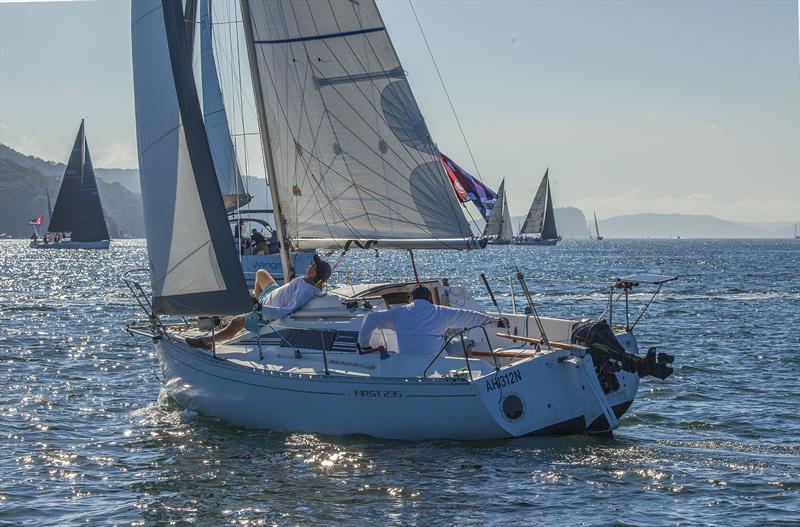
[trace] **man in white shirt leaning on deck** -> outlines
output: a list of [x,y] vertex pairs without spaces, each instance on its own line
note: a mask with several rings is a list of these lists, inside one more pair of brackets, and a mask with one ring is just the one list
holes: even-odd
[[499,319],[476,311],[433,305],[431,291],[422,285],[418,285],[411,291],[411,303],[394,307],[385,311],[373,311],[366,316],[359,334],[358,343],[364,354],[376,350],[369,347],[370,338],[374,330],[380,328],[394,330],[397,336],[398,351],[405,354],[430,355],[438,351],[444,343],[444,335],[447,329],[452,328],[464,329],[497,321],[500,327],[507,327],[508,321],[503,318]]
[[[296,278],[279,287],[269,273],[262,269],[257,272],[254,292],[261,308],[252,312],[234,317],[228,325],[216,334],[216,342],[223,342],[233,337],[246,327],[250,331],[257,332],[262,325],[266,324],[265,320],[279,320],[300,309],[315,297],[321,294],[321,289],[326,280],[330,277],[332,270],[330,265],[315,254],[304,276]],[[211,349],[212,343],[212,337],[185,338],[185,342],[191,346],[200,348]]]

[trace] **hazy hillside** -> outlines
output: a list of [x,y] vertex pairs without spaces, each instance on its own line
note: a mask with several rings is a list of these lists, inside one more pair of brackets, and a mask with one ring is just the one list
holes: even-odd
[[[6,232],[18,236],[27,236],[30,231],[28,223],[34,216],[47,214],[46,190],[49,189],[52,199],[56,197],[66,165],[22,154],[5,145],[0,144],[0,233]],[[792,238],[794,233],[794,223],[788,222],[737,223],[706,215],[664,214],[635,214],[610,217],[599,221],[601,235],[610,238],[666,238],[670,237],[737,238]],[[96,169],[101,196],[112,236],[116,236],[115,231],[118,227],[126,236],[144,237],[144,230],[137,169]],[[590,238],[593,227],[579,209],[572,207],[555,208],[556,222],[559,234],[566,239],[574,238],[581,239]],[[249,208],[258,209],[270,208],[268,204],[266,179],[249,177],[247,183],[250,194],[254,196]],[[518,232],[525,216],[512,216],[514,232]]]
[[746,238],[787,237],[791,230],[791,226],[777,231],[769,230],[748,224],[733,222],[708,215],[662,214],[635,214],[617,216],[598,221],[602,236],[613,238],[673,238],[679,236],[683,238]]
[[[29,156],[16,151],[6,145],[0,144],[0,158],[8,159],[22,166],[35,169],[47,176],[56,177],[60,179],[63,175],[66,167],[64,163],[43,160],[35,156]],[[96,176],[107,183],[119,183],[128,190],[139,195],[140,191],[138,176],[138,170],[134,169],[102,168],[95,168]]]
[[[58,193],[65,166],[30,156],[25,156],[4,145],[0,145],[0,231],[16,236],[27,237],[30,233],[29,220],[39,215],[45,216],[45,227],[47,223],[47,191],[49,190],[53,204]],[[131,191],[117,181],[109,182],[102,175],[104,171],[100,170],[98,176],[98,187],[112,237],[118,237],[120,230],[125,236],[144,237],[144,228],[140,195]]]

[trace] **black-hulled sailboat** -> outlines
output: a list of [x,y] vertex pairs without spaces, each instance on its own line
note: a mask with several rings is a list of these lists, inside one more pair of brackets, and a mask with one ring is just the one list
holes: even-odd
[[549,183],[549,169],[547,169],[538,189],[531,206],[518,235],[514,240],[515,245],[555,245],[562,239],[558,234],[555,220]]
[[46,234],[39,236],[34,223],[34,234],[30,246],[34,248],[63,248],[108,249],[110,237],[100,199],[98,188],[85,135],[84,124],[82,119],[65,172],[57,198],[50,219]]
[[509,244],[513,236],[512,224],[504,187],[504,180],[503,180],[498,191],[498,198],[489,215],[484,233],[484,237],[488,239],[488,244],[499,245],[505,245]]

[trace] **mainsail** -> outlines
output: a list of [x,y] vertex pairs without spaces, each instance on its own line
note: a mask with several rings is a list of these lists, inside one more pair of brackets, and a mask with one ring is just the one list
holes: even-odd
[[549,168],[545,174],[541,182],[525,220],[520,230],[520,234],[539,234],[541,239],[557,239],[558,237],[555,220],[549,183]]
[[507,205],[506,194],[504,188],[504,179],[498,189],[498,197],[490,213],[484,233],[485,237],[493,237],[499,240],[511,240],[513,233],[509,209]]
[[67,165],[48,228],[49,232],[69,232],[73,241],[85,242],[107,240],[109,236],[86,139],[83,119],[82,119]]
[[363,241],[380,240],[383,246],[438,247],[464,248],[473,244],[472,233],[442,167],[434,145],[374,1],[333,0],[324,2],[296,2],[289,0],[242,0],[242,12],[251,59],[251,70],[262,120],[262,136],[268,161],[275,209],[282,222],[282,233],[296,247],[340,247],[349,240]]
[[157,313],[188,314],[231,314],[244,312],[252,306],[227,218],[204,126],[192,70],[181,2],[165,0],[138,0],[132,3],[132,43],[137,135],[140,177],[154,304]]
[[200,0],[199,8],[200,22],[200,51],[203,113],[206,131],[225,208],[229,212],[247,204],[252,199],[246,192],[238,165],[230,132],[213,51],[213,41],[211,11],[211,0]]

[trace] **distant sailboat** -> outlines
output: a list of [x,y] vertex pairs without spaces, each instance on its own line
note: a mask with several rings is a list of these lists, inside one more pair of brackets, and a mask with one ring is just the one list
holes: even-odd
[[54,208],[50,214],[48,229],[49,235],[45,234],[40,238],[34,223],[34,234],[30,246],[34,248],[63,248],[108,249],[110,238],[102,207],[84,130],[84,124],[82,120],[64,175]]
[[596,232],[595,238],[598,242],[603,240],[603,236],[600,235],[599,231],[598,220],[597,222],[596,212],[593,212],[594,216],[595,230],[595,234]]
[[504,180],[503,180],[498,191],[498,197],[496,202],[489,215],[486,227],[484,231],[484,237],[488,238],[488,244],[505,245],[509,244],[513,236],[513,232],[510,215],[504,188]]
[[547,169],[538,189],[526,218],[514,243],[521,245],[555,245],[562,239],[558,234],[555,220],[549,183],[549,169]]

